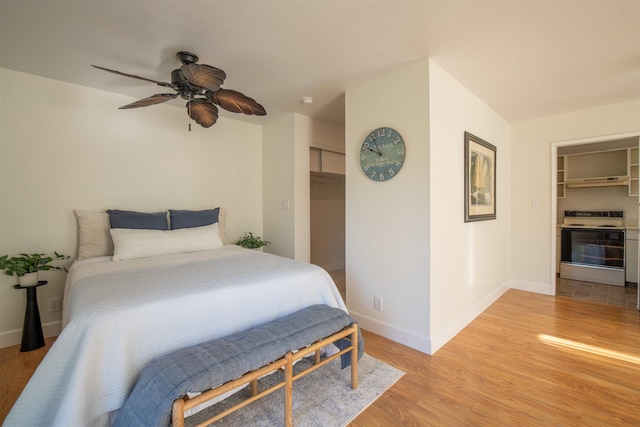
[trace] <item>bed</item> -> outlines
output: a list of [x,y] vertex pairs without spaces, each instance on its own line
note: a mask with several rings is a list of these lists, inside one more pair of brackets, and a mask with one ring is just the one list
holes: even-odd
[[215,339],[279,318],[314,304],[322,304],[347,310],[333,281],[326,271],[314,265],[231,245],[216,245],[215,249],[160,254],[116,260],[117,244],[113,255],[84,257],[75,261],[69,270],[65,292],[63,330],[36,371],[6,419],[6,425],[108,426],[137,381],[141,369],[151,360],[170,351]]

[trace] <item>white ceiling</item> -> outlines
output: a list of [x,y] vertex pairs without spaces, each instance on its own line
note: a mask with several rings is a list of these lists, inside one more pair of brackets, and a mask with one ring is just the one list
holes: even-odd
[[[228,75],[223,87],[240,91],[262,103],[270,115],[257,119],[225,112],[224,116],[260,122],[293,111],[338,123],[344,123],[344,91],[350,85],[419,59],[430,57],[508,121],[513,122],[636,99],[640,99],[640,0],[557,1],[525,0],[497,1],[441,1],[257,0],[251,1],[181,0],[0,0],[0,67],[141,98],[166,91],[150,83],[111,74],[89,67],[94,64],[163,81],[170,81],[170,71],[180,65],[174,53],[183,49],[198,54],[200,62],[222,68]],[[302,96],[315,97],[313,106],[300,103]],[[178,99],[169,102],[181,108],[185,101]]]

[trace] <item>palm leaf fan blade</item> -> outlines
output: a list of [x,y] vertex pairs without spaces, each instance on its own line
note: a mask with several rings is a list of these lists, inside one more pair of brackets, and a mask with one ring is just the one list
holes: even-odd
[[118,109],[128,109],[135,108],[144,107],[161,103],[168,101],[177,97],[177,94],[157,94],[152,96],[151,96],[120,107]]
[[184,64],[180,69],[183,77],[191,84],[211,91],[215,91],[219,90],[221,85],[226,77],[226,73],[222,70],[215,67],[204,64]]
[[208,128],[217,122],[218,114],[218,110],[216,106],[204,99],[199,98],[188,102],[187,107],[189,117],[195,121],[203,127]]
[[219,91],[210,93],[207,94],[214,103],[231,112],[242,113],[249,115],[255,115],[262,116],[267,114],[263,106],[258,103],[253,99],[237,91],[224,89],[220,89]]
[[135,75],[126,73],[111,69],[99,66],[93,65],[92,66],[92,67],[106,71],[112,73],[124,76],[141,80],[153,83],[155,83],[160,86],[172,88],[173,87],[170,83],[164,82],[159,81],[148,78]]

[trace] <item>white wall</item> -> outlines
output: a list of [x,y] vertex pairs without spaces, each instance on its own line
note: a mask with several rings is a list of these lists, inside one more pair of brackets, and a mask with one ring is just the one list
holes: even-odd
[[310,261],[310,205],[308,130],[312,118],[293,113],[276,119],[264,126],[264,148],[263,167],[265,172],[264,185],[264,204],[265,216],[264,220],[265,238],[272,243],[264,249],[268,252],[306,262]]
[[345,150],[345,131],[344,126],[316,119],[312,119],[308,123],[305,133],[304,138],[308,140],[309,146],[312,147],[343,153]]
[[[511,155],[512,183],[510,195],[511,203],[511,230],[510,237],[512,250],[511,275],[511,286],[516,288],[551,294],[556,290],[553,282],[555,267],[555,232],[552,227],[556,214],[556,204],[552,197],[551,173],[552,169],[552,144],[564,141],[598,139],[607,140],[607,136],[631,133],[640,131],[640,100],[569,113],[513,124],[512,129],[512,150]],[[531,201],[539,201],[539,208],[534,208]]]
[[296,113],[292,113],[276,119],[264,125],[264,155],[263,159],[264,179],[264,224],[265,236],[272,244],[266,247],[264,251],[306,262],[311,260],[311,204],[309,146],[323,147],[337,150],[344,145],[343,127]]
[[[509,259],[509,187],[510,125],[431,60],[420,60],[348,89],[346,95],[346,173],[347,246],[346,257],[347,301],[350,310],[365,328],[429,354],[434,353],[503,293],[508,287]],[[469,131],[497,146],[497,220],[464,224],[464,131]],[[362,141],[371,130],[382,126],[391,126],[403,135],[406,145],[406,163],[395,178],[384,183],[370,181],[359,168],[359,152]],[[383,312],[373,311],[373,300],[376,295],[383,298]]]
[[[102,210],[112,208],[152,211],[171,208],[194,209],[222,206],[228,209],[228,233],[230,240],[237,240],[245,231],[262,232],[262,131],[260,126],[222,117],[214,127],[204,129],[194,123],[192,133],[187,130],[188,118],[184,109],[164,104],[135,110],[117,110],[118,106],[131,102],[130,98],[0,68],[0,254],[58,251],[75,256],[77,235],[73,209]],[[18,343],[24,314],[25,292],[12,289],[14,280],[2,273],[0,277],[0,347]],[[57,333],[61,313],[48,313],[48,298],[62,295],[65,277],[63,272],[43,272],[49,284],[38,289],[40,311],[46,334]]]
[[[264,180],[263,184],[264,216],[263,222],[265,239],[272,243],[264,249],[267,252],[295,259],[295,234],[294,221],[295,217],[294,154],[294,114],[290,114],[271,121],[264,125],[263,130],[263,160]],[[282,204],[288,202],[288,209]]]
[[[510,180],[510,124],[458,82],[437,64],[429,61],[430,99],[430,226],[431,230],[430,295],[430,335],[432,348],[434,352],[449,340],[508,289],[510,250],[509,246]],[[464,134],[465,130],[496,146],[497,178],[496,198],[497,216],[495,220],[464,223]]]
[[[345,129],[346,171],[346,265],[347,301],[350,312],[358,319],[362,327],[425,352],[429,352],[429,266],[429,215],[430,199],[429,176],[429,115],[428,60],[423,60],[412,63],[393,71],[346,89],[346,125]],[[360,148],[363,140],[373,130],[384,125],[395,129],[404,137],[406,148],[406,160],[400,172],[391,180],[384,182],[374,182],[362,173],[359,161]],[[373,311],[374,296],[382,297],[383,312]]]
[[294,221],[295,237],[295,259],[301,261],[310,262],[311,255],[310,234],[311,221],[310,214],[311,205],[310,184],[309,142],[313,136],[313,124],[315,120],[307,116],[297,114],[294,114],[294,162],[293,166],[294,170],[294,194],[295,217]]

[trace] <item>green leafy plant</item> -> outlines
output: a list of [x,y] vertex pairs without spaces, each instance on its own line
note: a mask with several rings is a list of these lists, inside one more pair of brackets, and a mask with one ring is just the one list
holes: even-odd
[[34,254],[22,254],[11,258],[7,255],[0,257],[0,270],[5,270],[5,274],[11,276],[16,275],[20,277],[28,273],[32,273],[40,271],[57,270],[61,270],[64,268],[50,264],[55,260],[65,260],[70,258],[67,256],[54,252],[54,256],[49,256],[45,254],[38,253]]
[[254,237],[252,233],[250,232],[247,234],[235,244],[245,248],[254,249],[260,248],[269,244],[271,242],[263,240],[261,237]]

